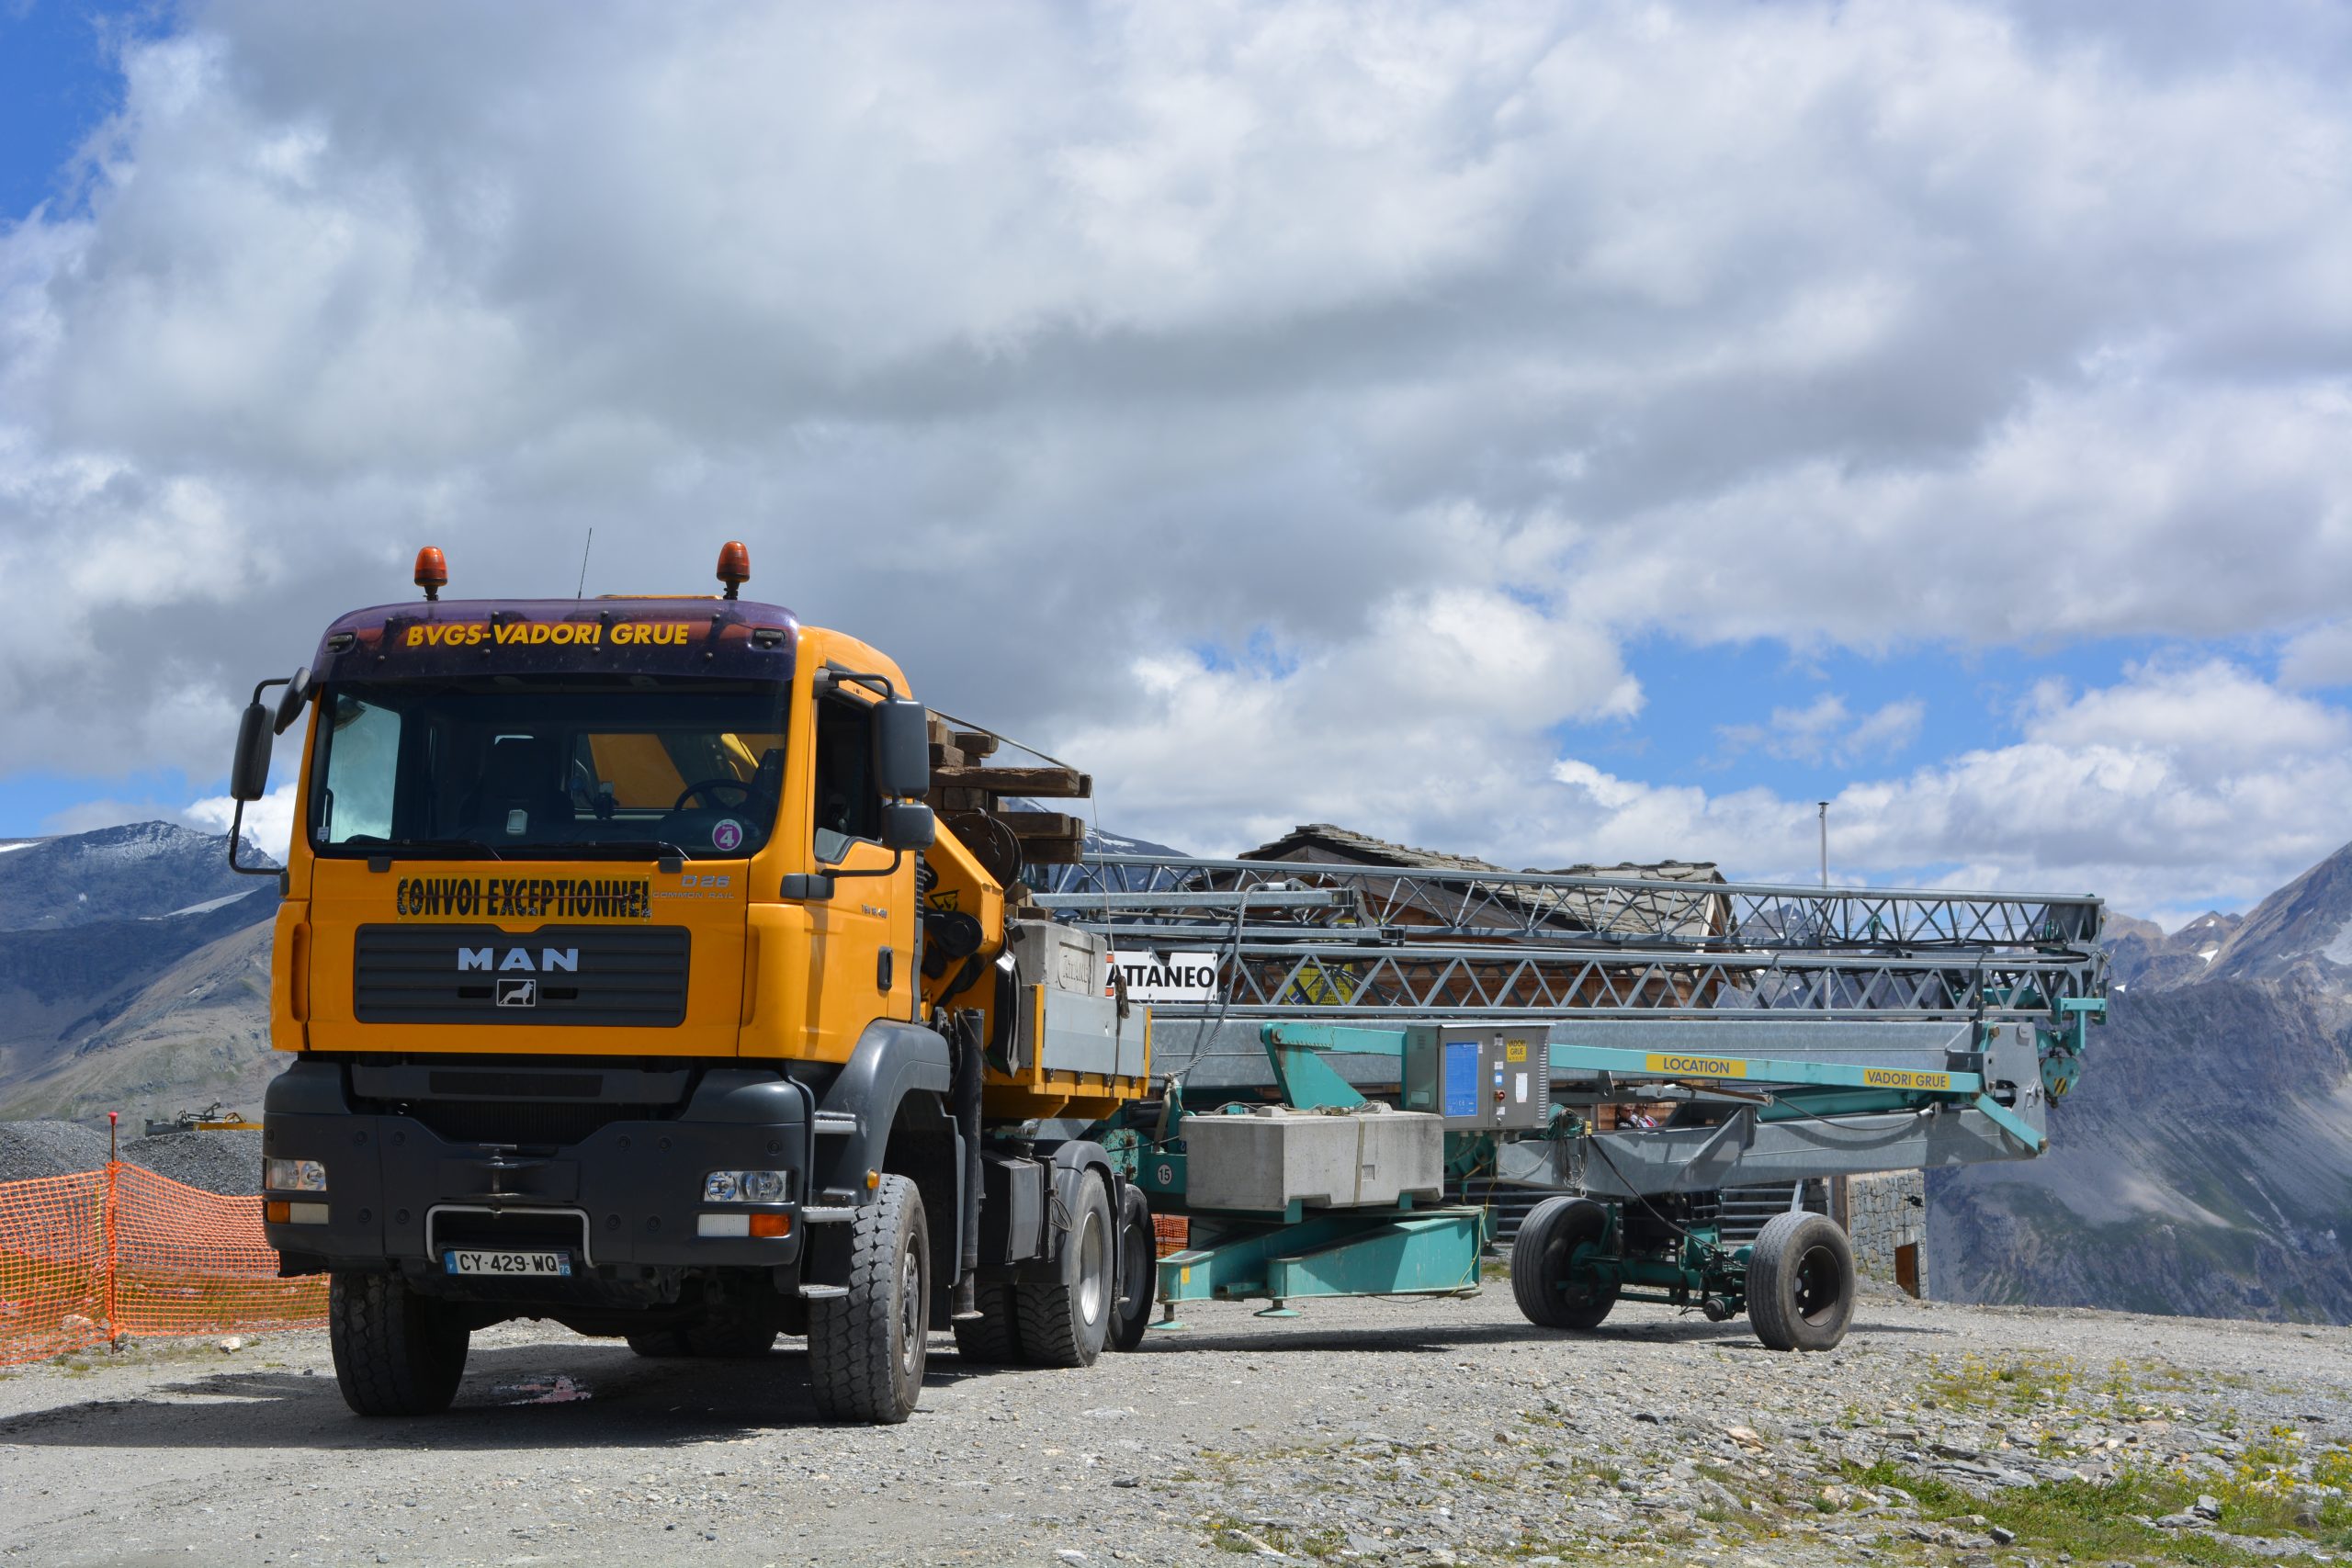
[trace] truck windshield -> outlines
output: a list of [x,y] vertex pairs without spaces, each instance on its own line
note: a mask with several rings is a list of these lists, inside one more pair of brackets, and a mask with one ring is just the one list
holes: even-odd
[[651,678],[507,677],[340,684],[326,692],[308,814],[312,844],[321,853],[357,856],[395,852],[506,858],[578,855],[745,858],[763,846],[776,820],[785,754],[786,689],[782,684]]

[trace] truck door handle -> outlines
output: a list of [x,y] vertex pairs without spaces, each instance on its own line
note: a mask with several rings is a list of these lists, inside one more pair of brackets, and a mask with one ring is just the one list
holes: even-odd
[[891,947],[887,945],[880,948],[877,954],[876,980],[877,989],[887,993],[892,989],[894,971],[894,953]]

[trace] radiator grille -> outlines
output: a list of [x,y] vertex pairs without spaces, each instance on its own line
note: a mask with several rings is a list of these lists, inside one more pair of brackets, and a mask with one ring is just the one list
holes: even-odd
[[690,934],[684,927],[550,927],[518,935],[490,927],[435,925],[371,925],[358,928],[355,946],[355,1015],[360,1022],[675,1027],[684,1020],[690,956]]
[[563,1074],[529,1071],[507,1072],[434,1069],[428,1075],[428,1089],[435,1097],[508,1098],[535,1096],[569,1100],[594,1100],[603,1092],[603,1075],[594,1073]]
[[614,1122],[651,1120],[670,1113],[672,1108],[604,1103],[552,1103],[418,1100],[404,1106],[404,1111],[447,1143],[487,1144],[536,1148],[561,1148],[576,1145]]

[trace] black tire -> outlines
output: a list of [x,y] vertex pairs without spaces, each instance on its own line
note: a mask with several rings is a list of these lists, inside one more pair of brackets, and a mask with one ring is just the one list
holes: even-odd
[[982,1314],[978,1319],[953,1322],[952,1327],[960,1359],[976,1364],[1015,1365],[1023,1360],[1016,1314],[1015,1288],[1011,1282],[977,1283],[974,1303]]
[[1526,1319],[1538,1326],[1580,1332],[1591,1332],[1608,1316],[1619,1296],[1620,1285],[1614,1279],[1574,1280],[1571,1262],[1578,1246],[1601,1240],[1611,1217],[1605,1205],[1587,1198],[1561,1196],[1545,1201],[1530,1213],[1517,1232],[1511,1254],[1510,1269],[1514,1299]]
[[1090,1170],[1080,1177],[1067,1232],[1062,1235],[1055,1278],[1046,1281],[1022,1280],[1016,1289],[1019,1334],[1025,1358],[1034,1365],[1076,1369],[1092,1364],[1106,1343],[1117,1292],[1115,1235],[1110,1201],[1100,1173]]
[[685,1359],[693,1354],[686,1344],[684,1330],[673,1327],[647,1331],[627,1337],[627,1342],[630,1349],[639,1357],[657,1359]]
[[1148,1201],[1141,1189],[1130,1183],[1122,1189],[1117,1229],[1118,1290],[1113,1307],[1108,1340],[1112,1348],[1124,1352],[1136,1349],[1144,1339],[1155,1303],[1158,1273],[1156,1235]]
[[808,1349],[815,1401],[820,1413],[833,1420],[891,1424],[906,1421],[917,1406],[927,1359],[931,1277],[925,1214],[920,1193],[908,1177],[883,1175],[873,1201],[859,1209],[851,1223],[851,1264],[846,1295],[813,1301],[809,1315]]
[[417,1294],[400,1275],[334,1272],[330,1280],[330,1340],[338,1384],[348,1407],[362,1416],[396,1416],[435,1414],[447,1409],[459,1385],[468,1354],[470,1332],[454,1308]]
[[1856,1270],[1850,1242],[1842,1228],[1825,1215],[1792,1211],[1778,1214],[1762,1228],[1753,1245],[1747,1273],[1747,1305],[1757,1337],[1768,1348],[1777,1350],[1826,1351],[1841,1342],[1852,1318],[1856,1292]]

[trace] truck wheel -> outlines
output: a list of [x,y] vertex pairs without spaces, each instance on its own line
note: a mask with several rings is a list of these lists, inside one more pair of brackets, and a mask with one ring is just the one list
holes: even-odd
[[363,1416],[417,1416],[447,1410],[457,1392],[468,1356],[469,1331],[450,1306],[419,1295],[401,1276],[336,1271],[331,1277],[329,1311],[331,1347],[338,1384],[348,1407]]
[[1090,1170],[1080,1178],[1068,1231],[1062,1235],[1057,1279],[1047,1281],[1021,1280],[1017,1288],[1019,1335],[1026,1358],[1035,1365],[1074,1369],[1092,1364],[1105,1344],[1116,1296],[1116,1244],[1110,1201],[1100,1173]]
[[1018,1365],[1023,1359],[1016,1317],[1015,1287],[1008,1282],[977,1283],[974,1303],[982,1315],[978,1319],[954,1322],[952,1327],[960,1358],[978,1365]]
[[1111,1347],[1121,1351],[1133,1351],[1143,1342],[1154,1304],[1157,1282],[1156,1235],[1147,1198],[1139,1188],[1131,1184],[1122,1190],[1118,1231],[1118,1295],[1114,1303],[1109,1337]]
[[1792,1211],[1777,1215],[1761,1229],[1751,1250],[1746,1280],[1747,1305],[1756,1335],[1766,1347],[1777,1350],[1826,1351],[1840,1344],[1851,1321],[1856,1293],[1856,1269],[1849,1240],[1842,1229],[1827,1216]]
[[1586,1333],[1599,1326],[1613,1307],[1621,1288],[1615,1279],[1576,1279],[1570,1264],[1578,1246],[1601,1240],[1611,1218],[1605,1206],[1590,1199],[1563,1196],[1545,1201],[1530,1213],[1517,1232],[1510,1266],[1515,1300],[1526,1319],[1540,1326]]
[[914,1410],[921,1392],[927,1354],[931,1272],[924,1208],[919,1192],[908,1177],[883,1175],[875,1198],[851,1220],[850,1270],[846,1295],[811,1302],[808,1345],[815,1400],[820,1413],[835,1420],[903,1423]]

